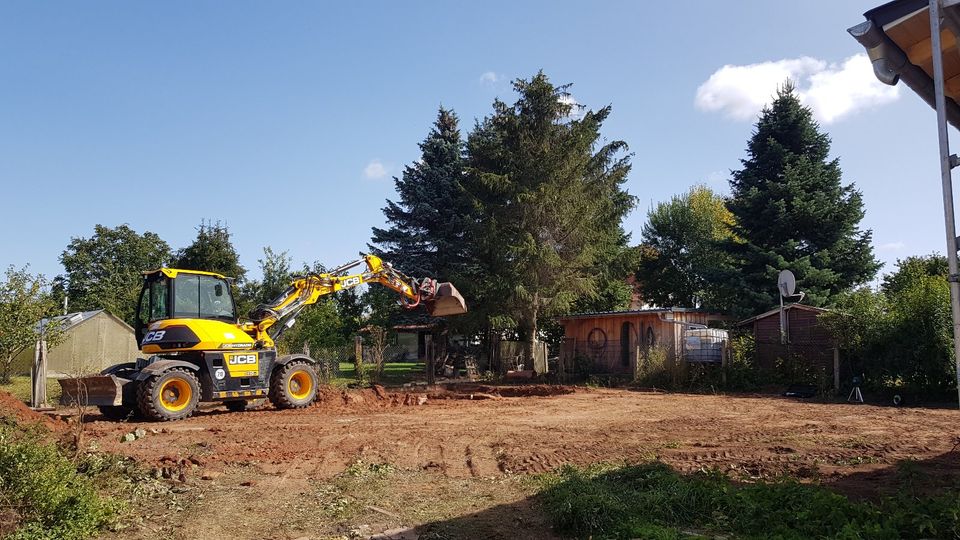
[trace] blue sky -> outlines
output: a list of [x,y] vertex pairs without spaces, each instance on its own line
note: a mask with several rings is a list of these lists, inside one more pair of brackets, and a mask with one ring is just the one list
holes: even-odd
[[864,195],[867,214],[863,224],[874,231],[876,253],[884,262],[944,249],[934,112],[904,86],[899,91],[873,87],[872,75],[846,60],[864,51],[845,31],[880,1],[600,2],[406,2],[90,2],[7,1],[0,4],[0,179],[5,201],[0,224],[5,232],[0,265],[25,265],[50,277],[62,271],[57,258],[72,236],[90,236],[96,223],[156,232],[175,248],[189,244],[201,219],[220,220],[229,226],[243,262],[255,274],[263,246],[288,251],[296,263],[319,260],[331,266],[349,260],[365,247],[372,226],[381,226],[383,201],[394,194],[391,176],[413,160],[440,104],[456,109],[466,130],[489,111],[493,98],[514,100],[509,81],[543,69],[555,83],[573,83],[573,98],[589,107],[614,106],[604,136],[626,140],[635,156],[627,187],[641,202],[625,224],[637,240],[648,207],[701,181],[725,191],[729,169],[737,168],[752,127],[751,108],[785,72],[796,76],[831,136],[847,182],[855,182]]

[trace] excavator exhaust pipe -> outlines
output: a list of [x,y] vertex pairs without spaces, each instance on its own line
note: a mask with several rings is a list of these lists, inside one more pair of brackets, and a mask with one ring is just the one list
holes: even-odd
[[455,315],[467,313],[467,307],[463,297],[452,283],[448,282],[438,283],[436,292],[431,299],[427,301],[427,310],[430,315],[436,317]]

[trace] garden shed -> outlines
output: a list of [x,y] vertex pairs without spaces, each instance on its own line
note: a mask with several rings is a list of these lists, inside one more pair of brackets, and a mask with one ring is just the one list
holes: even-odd
[[[52,321],[61,323],[64,334],[64,340],[56,346],[49,349],[47,359],[48,376],[57,377],[98,372],[107,367],[117,363],[134,361],[139,354],[139,348],[132,328],[119,318],[103,310],[95,310],[73,313],[53,318]],[[29,374],[34,360],[34,347],[28,347],[14,359],[12,373],[17,374]],[[39,324],[47,324],[47,319]]]
[[580,313],[559,317],[558,321],[564,328],[564,341],[560,356],[565,359],[588,358],[591,363],[591,371],[599,373],[632,374],[635,370],[637,358],[654,347],[662,347],[672,361],[677,359],[683,349],[683,332],[685,328],[709,326],[713,323],[729,319],[724,315],[697,309],[675,308],[657,308],[604,312]]
[[784,368],[784,361],[800,362],[801,365],[791,367],[802,371],[813,369],[833,379],[834,388],[839,388],[839,357],[836,341],[831,333],[819,321],[818,316],[827,310],[823,308],[798,304],[789,304],[783,307],[783,333],[781,337],[781,308],[776,308],[737,323],[738,327],[750,329],[755,341],[757,368],[770,371]]

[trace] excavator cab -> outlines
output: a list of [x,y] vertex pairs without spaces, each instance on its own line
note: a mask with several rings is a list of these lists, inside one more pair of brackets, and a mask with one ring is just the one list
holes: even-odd
[[220,321],[233,324],[237,322],[235,304],[228,279],[221,275],[210,272],[162,268],[144,274],[144,281],[139,297],[135,323],[135,332],[138,344],[142,344],[149,324],[158,320],[171,319],[202,319]]

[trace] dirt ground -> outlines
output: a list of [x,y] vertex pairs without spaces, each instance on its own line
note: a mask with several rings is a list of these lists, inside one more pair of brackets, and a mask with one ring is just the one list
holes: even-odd
[[[148,538],[162,532],[172,538],[287,538],[366,537],[386,530],[396,538],[512,537],[520,530],[537,530],[536,537],[550,538],[549,529],[529,500],[532,490],[527,474],[549,471],[562,465],[659,459],[685,472],[715,467],[743,480],[789,475],[823,483],[852,496],[869,497],[889,492],[905,474],[916,475],[927,489],[957,484],[960,473],[960,411],[947,409],[898,408],[800,401],[771,396],[713,396],[559,387],[470,387],[414,394],[390,393],[380,390],[328,391],[315,407],[292,411],[262,410],[234,414],[219,408],[202,411],[190,419],[174,423],[112,422],[90,417],[86,436],[101,449],[130,456],[183,484],[190,505],[178,510],[175,524],[148,521],[118,536]],[[121,442],[123,434],[143,426],[148,435],[132,442]]]

